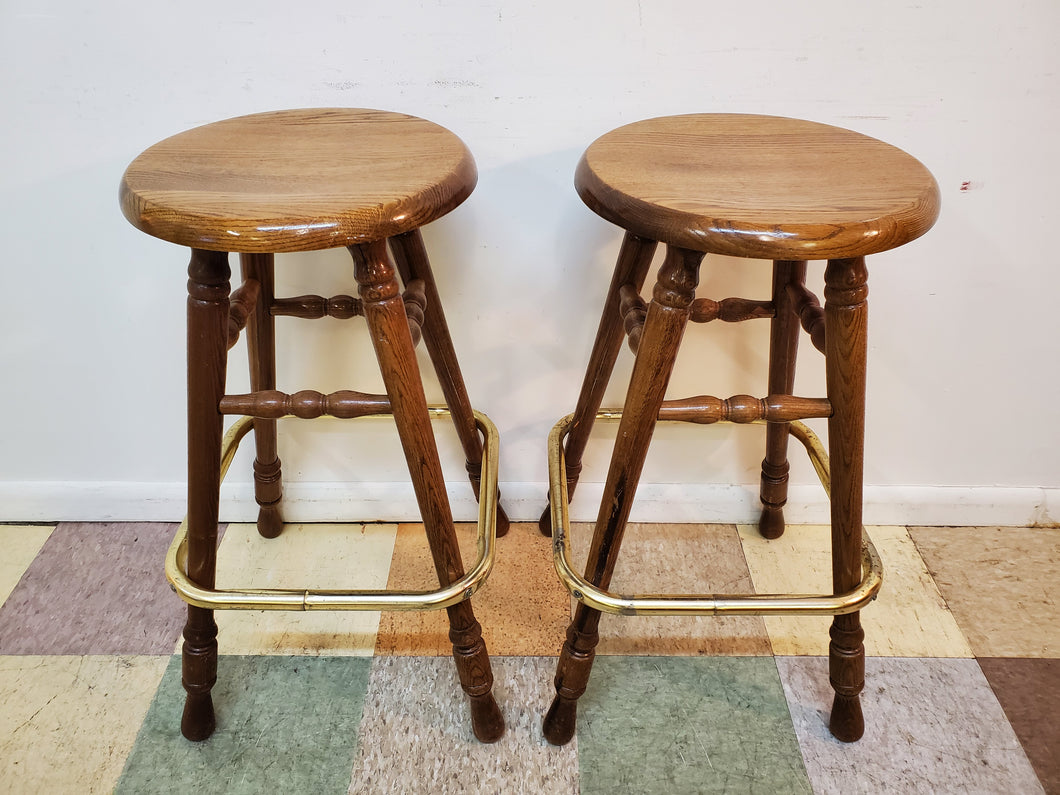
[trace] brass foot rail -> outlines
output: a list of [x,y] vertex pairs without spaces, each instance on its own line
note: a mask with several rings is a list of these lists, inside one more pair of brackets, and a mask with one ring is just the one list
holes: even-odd
[[[862,529],[862,582],[847,593],[828,595],[803,594],[675,595],[638,595],[616,594],[595,586],[575,572],[571,561],[569,509],[563,443],[573,419],[573,414],[562,418],[554,427],[549,438],[549,463],[554,563],[561,580],[574,598],[599,611],[625,615],[709,615],[732,614],[775,615],[783,614],[832,615],[856,612],[875,598],[882,583],[882,563],[867,534]],[[789,425],[790,433],[803,444],[827,494],[831,490],[828,455],[818,437],[804,423],[793,421]],[[602,410],[596,415],[598,420],[616,420],[622,418],[619,410]]]
[[[209,609],[264,610],[372,610],[401,611],[442,609],[469,599],[486,580],[493,566],[496,531],[498,485],[498,431],[486,414],[474,411],[475,422],[485,438],[480,472],[481,482],[478,524],[476,541],[478,556],[470,571],[451,585],[431,591],[276,589],[206,589],[193,582],[187,574],[187,517],[181,524],[167,554],[165,568],[167,578],[181,599],[194,606]],[[240,417],[225,435],[221,453],[221,480],[228,471],[240,442],[253,426],[253,417]],[[428,410],[432,419],[450,415],[447,407],[431,406]]]

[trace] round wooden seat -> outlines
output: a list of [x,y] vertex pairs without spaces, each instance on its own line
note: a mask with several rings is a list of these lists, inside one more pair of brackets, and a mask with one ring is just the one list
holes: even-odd
[[594,212],[636,235],[693,250],[736,256],[780,260],[826,259],[864,256],[897,247],[927,232],[939,213],[939,191],[933,176],[918,160],[891,145],[849,130],[812,122],[769,116],[714,114],[696,114],[649,119],[626,125],[602,136],[587,148],[574,177],[579,195]]
[[458,136],[432,122],[399,113],[359,109],[302,109],[255,114],[209,124],[170,137],[144,151],[126,170],[119,189],[123,214],[133,225],[152,236],[193,248],[244,253],[272,253],[316,250],[376,241],[414,230],[453,210],[470,195],[478,176],[472,155]]

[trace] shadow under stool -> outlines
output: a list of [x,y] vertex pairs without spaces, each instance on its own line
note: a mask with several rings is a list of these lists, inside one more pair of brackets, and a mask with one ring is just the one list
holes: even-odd
[[[190,741],[207,739],[216,727],[211,692],[217,673],[216,609],[337,610],[447,609],[459,681],[470,699],[472,727],[477,739],[492,743],[504,733],[504,721],[493,696],[490,660],[469,599],[490,573],[495,538],[508,530],[508,521],[497,501],[497,435],[487,417],[471,408],[419,228],[455,209],[471,194],[478,177],[472,156],[461,140],[446,129],[417,117],[373,110],[319,109],[271,112],[235,118],[186,131],[150,147],[130,164],[121,182],[120,197],[124,217],[145,233],[192,249],[188,285],[188,513],[167,558],[167,575],[189,607],[183,647],[183,682],[187,695],[181,730]],[[407,462],[441,587],[430,592],[215,589],[220,483],[242,436],[253,429],[256,446],[254,469],[259,534],[271,539],[283,530],[276,420],[284,416],[353,418],[392,414]],[[325,395],[308,389],[288,395],[276,389],[275,316],[365,318],[387,393],[378,395],[345,390]],[[464,451],[471,483],[480,502],[477,563],[464,572],[430,419],[450,414]],[[274,254],[337,248],[349,248],[359,295],[275,297]],[[225,394],[227,354],[245,328],[248,342],[251,394]],[[428,407],[414,349],[422,336],[439,379],[447,406]],[[231,291],[228,253],[239,253],[243,284]],[[239,417],[223,439],[224,415]]]
[[[862,528],[863,451],[867,320],[867,256],[906,244],[928,231],[939,214],[939,190],[933,177],[920,162],[897,148],[855,132],[811,122],[769,116],[701,114],[657,118],[634,123],[603,135],[588,148],[575,171],[576,191],[591,210],[626,231],[575,411],[556,425],[550,438],[550,505],[540,520],[543,534],[553,533],[556,569],[578,603],[561,652],[555,679],[556,696],[544,720],[544,736],[553,744],[567,743],[575,733],[577,699],[584,693],[594,658],[600,614],[833,614],[829,652],[830,680],[835,693],[829,728],[840,741],[857,741],[865,731],[859,696],[864,684],[864,645],[859,610],[875,596],[881,581],[881,564]],[[766,454],[762,464],[760,533],[768,539],[782,535],[788,478],[787,441],[790,433],[804,444],[830,497],[833,593],[818,595],[619,595],[607,591],[656,421],[766,423]],[[687,322],[741,321],[769,317],[771,324],[767,397],[665,399],[667,386]],[[574,572],[570,559],[568,501],[575,490],[586,445],[596,419],[620,421],[583,577]],[[706,254],[773,260],[771,300],[695,298],[700,266]],[[793,396],[796,353],[801,329],[825,356],[826,398]],[[636,357],[622,410],[601,410],[601,400],[626,337]],[[825,260],[824,308],[805,285],[807,260]],[[640,295],[659,242],[667,247],[648,304]],[[828,453],[801,419],[828,419]]]

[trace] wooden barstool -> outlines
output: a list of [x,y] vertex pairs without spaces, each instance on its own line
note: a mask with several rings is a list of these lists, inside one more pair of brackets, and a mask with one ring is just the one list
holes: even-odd
[[[541,518],[542,533],[553,532],[555,557],[561,579],[579,602],[563,646],[555,680],[557,694],[543,724],[546,738],[555,745],[567,742],[575,731],[576,703],[586,687],[598,638],[600,611],[627,614],[832,614],[829,678],[836,693],[829,728],[840,741],[860,739],[864,726],[859,697],[864,681],[864,640],[858,610],[875,596],[882,568],[862,529],[863,440],[866,354],[867,256],[905,244],[925,233],[938,217],[939,195],[935,180],[919,161],[890,145],[844,129],[778,117],[706,114],[657,118],[630,124],[602,136],[586,150],[574,178],[578,193],[591,210],[626,231],[575,412],[557,425],[550,440],[550,507]],[[734,595],[622,596],[607,591],[656,421],[767,423],[766,455],[762,467],[760,532],[769,539],[782,535],[788,476],[787,439],[789,432],[805,444],[831,498],[833,593],[822,595]],[[664,399],[686,322],[735,321],[771,317],[768,397]],[[595,418],[621,418],[583,578],[571,569],[566,504],[576,485],[584,452]],[[774,260],[771,301],[695,299],[700,264],[706,253]],[[800,324],[826,359],[826,399],[792,396]],[[626,331],[636,359],[623,410],[600,412],[601,401]],[[824,309],[804,285],[807,260],[826,260]],[[640,294],[658,242],[667,246],[648,305]],[[799,420],[827,416],[831,462],[816,438]]]
[[[187,696],[181,731],[190,740],[203,740],[212,733],[216,721],[210,693],[217,671],[216,609],[447,609],[460,684],[470,697],[473,733],[486,743],[503,735],[504,722],[493,696],[490,662],[469,599],[490,572],[494,537],[507,531],[507,519],[497,505],[495,428],[469,402],[419,228],[453,210],[470,195],[478,178],[474,161],[462,141],[443,127],[412,116],[371,110],[321,109],[263,113],[210,124],[176,135],[149,148],[128,167],[119,189],[123,213],[133,225],[152,236],[192,248],[188,287],[188,513],[167,560],[167,574],[189,606],[183,651],[183,681]],[[219,484],[241,437],[253,426],[257,452],[254,468],[259,533],[270,538],[282,532],[280,462],[277,455],[276,418],[352,417],[393,414],[442,588],[435,592],[215,590]],[[387,395],[342,391],[326,395],[308,390],[286,395],[276,390],[274,320],[274,316],[366,318]],[[480,502],[478,563],[465,574],[429,418],[451,413],[466,456],[469,475]],[[360,296],[275,298],[273,254],[344,247],[351,253]],[[252,394],[225,395],[227,352],[247,327]],[[413,347],[422,335],[440,381],[448,409],[428,408]],[[244,283],[230,293],[228,252],[239,253]],[[242,415],[222,445],[223,415]]]

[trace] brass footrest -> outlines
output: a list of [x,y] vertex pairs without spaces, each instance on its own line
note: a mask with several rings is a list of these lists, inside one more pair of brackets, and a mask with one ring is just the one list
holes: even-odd
[[[882,563],[867,534],[862,529],[862,582],[848,593],[828,595],[799,594],[703,595],[637,595],[615,594],[594,585],[575,572],[571,561],[569,507],[565,469],[564,441],[573,420],[573,414],[562,418],[554,427],[549,438],[550,503],[551,507],[554,563],[560,579],[574,598],[599,611],[625,615],[693,615],[742,614],[765,615],[793,614],[832,615],[856,612],[875,598],[882,583]],[[830,491],[829,457],[817,436],[801,422],[792,421],[789,426],[791,434],[803,444],[826,492]],[[621,411],[604,409],[596,415],[598,420],[616,420],[621,418]]]
[[[432,591],[273,589],[207,589],[192,581],[187,573],[187,549],[188,537],[187,518],[182,522],[166,557],[166,576],[179,596],[188,604],[207,609],[268,610],[372,610],[401,611],[442,609],[469,599],[486,580],[493,566],[496,535],[498,489],[498,432],[491,420],[483,413],[474,411],[475,421],[484,438],[480,477],[480,495],[477,537],[477,559],[469,572],[451,585]],[[225,435],[221,453],[221,480],[227,473],[240,442],[253,426],[253,417],[240,417]],[[432,419],[450,415],[447,407],[431,406],[428,410]]]

